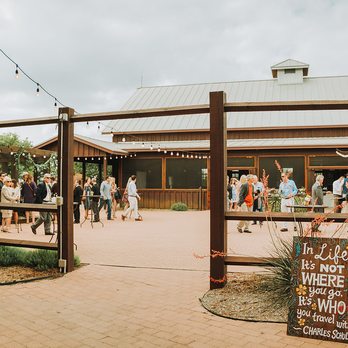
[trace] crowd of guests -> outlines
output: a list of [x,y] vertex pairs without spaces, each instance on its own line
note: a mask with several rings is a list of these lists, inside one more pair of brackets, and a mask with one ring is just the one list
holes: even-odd
[[[239,180],[227,177],[227,210],[237,210],[247,212],[258,211],[262,211],[264,207],[266,191],[263,184],[256,175],[248,174],[250,175],[242,175]],[[295,182],[291,177],[292,172],[282,172],[278,192],[280,199],[280,211],[289,213],[294,211],[295,205],[295,197],[298,193],[298,189]],[[336,213],[340,213],[343,206],[344,213],[348,206],[341,203],[348,200],[348,175],[342,176],[333,182],[334,210]],[[324,176],[320,174],[316,176],[316,180],[312,187],[308,203],[310,209],[314,212],[324,212],[324,192],[323,190]],[[250,221],[240,221],[237,227],[238,232],[243,233],[251,233],[250,227]],[[289,227],[287,222],[283,222],[280,231],[287,232]],[[294,222],[294,232],[298,229]],[[258,224],[254,220],[252,224]]]
[[91,216],[92,221],[97,222],[100,220],[100,211],[105,207],[107,214],[107,220],[115,220],[117,208],[121,207],[122,202],[124,206],[121,216],[123,221],[128,218],[130,218],[132,213],[134,213],[134,221],[143,221],[138,211],[138,200],[141,199],[137,192],[136,183],[136,176],[132,175],[128,180],[124,193],[122,195],[119,187],[117,187],[115,178],[107,176],[100,185],[97,182],[96,178],[86,178],[84,185],[82,186],[81,180],[77,180],[75,183],[74,192],[74,223],[80,223],[81,215],[80,210],[82,204],[84,209],[84,220],[89,219]]
[[[132,175],[129,179],[123,195],[117,186],[115,178],[110,177],[106,177],[99,186],[97,182],[96,178],[87,178],[82,188],[81,180],[76,180],[73,193],[74,199],[74,223],[80,223],[80,208],[83,203],[84,210],[84,218],[87,219],[91,218],[96,222],[100,220],[100,210],[105,207],[107,214],[107,220],[114,220],[116,217],[116,211],[123,201],[124,209],[121,215],[122,220],[129,218],[134,214],[135,221],[143,221],[138,211],[138,201],[140,197],[137,192],[136,183],[136,176]],[[30,173],[24,172],[20,180],[13,179],[3,171],[0,175],[0,195],[2,203],[12,203],[47,204],[54,203],[58,192],[58,186],[55,177],[49,174],[44,174],[42,181],[37,185]],[[35,235],[39,226],[44,223],[44,231],[46,235],[53,235],[52,226],[52,221],[55,217],[54,214],[47,212],[42,212],[24,211],[25,221],[28,225],[31,221],[31,230]],[[17,229],[19,220],[18,212],[11,209],[1,209],[0,214],[1,232],[10,232],[11,224],[13,220]]]

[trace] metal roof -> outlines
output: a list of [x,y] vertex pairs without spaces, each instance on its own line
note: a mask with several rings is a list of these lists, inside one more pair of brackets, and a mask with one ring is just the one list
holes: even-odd
[[272,66],[271,69],[274,70],[280,70],[286,68],[309,68],[309,65],[306,63],[301,62],[296,60],[290,59],[288,59]]
[[[245,149],[288,148],[318,148],[323,147],[340,148],[344,148],[348,147],[348,137],[322,137],[320,138],[285,138],[251,139],[231,139],[227,140],[227,148],[234,150]],[[160,143],[161,151],[165,150],[172,151],[180,150],[184,151],[193,150],[201,151],[210,149],[210,144],[209,140],[194,140],[190,141],[170,141],[157,143],[155,142],[152,143],[154,153],[158,150],[158,146]],[[118,143],[123,150],[127,150],[129,152],[146,152],[150,151],[149,147],[149,143],[146,143],[146,147],[143,147],[141,142],[135,143],[125,143]]]
[[[277,79],[218,83],[209,83],[186,85],[147,87],[139,88],[131,98],[123,105],[122,110],[133,110],[205,104],[209,104],[209,91],[226,91],[227,102],[262,102],[285,101],[322,100],[348,100],[348,76],[338,76],[336,77],[305,77],[302,84],[290,84],[282,85],[278,83]],[[299,127],[306,126],[344,125],[348,123],[343,119],[348,119],[348,111],[319,111],[247,113],[228,113],[228,128],[262,128],[295,126]],[[110,121],[104,129],[104,133],[116,132],[123,133],[160,131],[193,130],[209,129],[208,115],[184,115],[179,116],[148,118]]]

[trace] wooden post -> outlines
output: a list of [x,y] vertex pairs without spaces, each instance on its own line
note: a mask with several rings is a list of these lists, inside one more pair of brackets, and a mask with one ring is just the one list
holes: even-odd
[[83,158],[82,167],[82,187],[84,187],[84,185],[86,178],[86,163],[84,159]]
[[[224,105],[226,97],[224,92],[210,92],[210,152],[211,156],[210,165],[210,252],[216,251],[226,253],[227,247],[227,222],[225,219],[226,197],[226,163],[227,159],[226,148],[226,115],[224,111]],[[210,289],[223,288],[226,282],[227,265],[225,265],[224,258],[219,256],[214,258],[210,257]]]
[[165,190],[166,188],[166,157],[162,157],[162,190]]
[[103,180],[106,178],[107,174],[107,166],[108,162],[106,157],[104,155],[103,160]]
[[59,239],[59,258],[65,260],[66,264],[65,270],[70,273],[74,268],[74,249],[73,226],[73,167],[74,161],[73,157],[74,135],[74,125],[70,122],[70,118],[74,113],[74,109],[66,107],[59,109],[60,121],[58,131],[58,155],[59,191],[59,195],[63,197],[63,205],[60,210],[61,214],[59,221],[58,231],[62,231],[61,239]]

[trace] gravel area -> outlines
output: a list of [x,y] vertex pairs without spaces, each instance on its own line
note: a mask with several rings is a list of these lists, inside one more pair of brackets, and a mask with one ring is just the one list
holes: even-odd
[[59,271],[55,269],[51,270],[43,271],[39,271],[28,267],[13,266],[9,267],[0,267],[0,285],[3,284],[16,282],[21,281],[35,280],[37,278],[47,277],[51,276],[55,277],[60,275]]
[[287,322],[287,308],[274,308],[270,294],[261,289],[260,285],[267,279],[267,275],[251,273],[235,273],[229,275],[227,284],[224,288],[220,289],[211,290],[206,293],[201,300],[202,305],[211,312],[218,315],[229,318],[253,321],[274,322]]

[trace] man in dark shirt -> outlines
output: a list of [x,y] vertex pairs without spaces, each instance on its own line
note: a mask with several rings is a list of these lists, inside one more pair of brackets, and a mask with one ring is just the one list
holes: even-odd
[[[93,185],[91,189],[93,194],[91,202],[91,209],[94,215],[93,221],[98,222],[99,220],[99,212],[98,205],[100,197],[100,188],[98,184],[97,183],[96,178],[93,178],[92,181],[92,185]],[[96,196],[98,197],[95,197]]]
[[82,199],[83,194],[83,190],[81,186],[81,180],[77,180],[75,183],[75,186],[73,194],[74,200],[74,223],[78,224],[79,222],[80,224],[80,207]]

